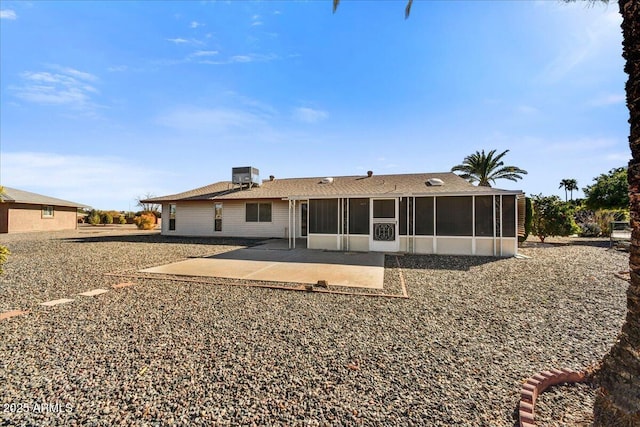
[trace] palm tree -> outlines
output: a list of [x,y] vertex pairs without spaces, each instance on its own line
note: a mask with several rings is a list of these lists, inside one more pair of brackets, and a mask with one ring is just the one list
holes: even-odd
[[[626,101],[629,112],[630,133],[629,140],[632,156],[628,166],[628,176],[632,233],[630,249],[630,283],[627,292],[627,315],[621,331],[615,344],[604,357],[600,368],[596,374],[595,379],[599,386],[594,406],[594,426],[616,426],[627,427],[640,425],[640,347],[640,2],[636,0],[618,0],[619,10],[623,19],[621,26],[623,34],[623,56],[626,61],[624,70],[629,76],[626,86]],[[410,14],[412,0],[408,0],[405,12],[405,18]],[[587,0],[591,3],[598,1],[608,4],[609,0]],[[339,4],[339,0],[333,0],[334,12]],[[568,2],[575,0],[562,0]]]
[[630,249],[630,283],[627,293],[627,315],[621,331],[616,342],[602,360],[601,368],[596,374],[595,378],[599,387],[594,406],[594,425],[599,426],[640,426],[640,200],[640,3],[636,0],[618,0],[619,10],[623,18],[621,26],[623,34],[623,50],[622,54],[626,61],[625,70],[629,77],[626,84],[626,101],[629,112],[630,131],[629,140],[632,157],[628,166],[628,176],[632,235]]
[[577,183],[577,179],[562,179],[558,188],[563,188],[564,186],[565,194],[565,201],[567,201],[568,200],[567,195],[567,191],[569,191],[571,195],[571,198],[573,201],[572,194],[573,191],[578,189]]
[[466,157],[462,164],[454,166],[451,170],[453,172],[461,172],[459,176],[472,183],[477,182],[479,186],[491,187],[491,183],[495,183],[496,179],[506,179],[514,181],[521,179],[523,174],[527,174],[527,171],[514,166],[504,166],[504,162],[501,159],[510,151],[507,150],[494,157],[496,150],[492,150],[487,154],[482,150]]

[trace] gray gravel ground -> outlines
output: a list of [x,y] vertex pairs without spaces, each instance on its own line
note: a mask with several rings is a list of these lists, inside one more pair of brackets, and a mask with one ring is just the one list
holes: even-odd
[[[229,250],[252,242],[166,238],[150,233],[140,235],[68,232],[0,236],[13,253],[0,280],[0,310],[31,309],[31,314],[0,321],[1,425],[432,425],[514,426],[521,383],[534,373],[554,366],[581,369],[600,358],[614,341],[624,317],[626,283],[612,274],[627,269],[627,254],[602,247],[602,242],[583,242],[579,245],[529,245],[520,251],[531,259],[407,255],[399,257],[411,299],[332,295],[233,286],[141,279],[135,285],[94,297],[77,297],[77,293],[122,282],[104,273],[158,265],[191,256],[202,256]],[[540,425],[574,425],[585,421],[584,404],[593,401],[593,391],[587,386],[556,387],[544,394],[539,403]],[[386,286],[398,289],[395,258],[387,263]],[[37,306],[39,302],[66,297],[77,299],[70,303],[50,308]]]

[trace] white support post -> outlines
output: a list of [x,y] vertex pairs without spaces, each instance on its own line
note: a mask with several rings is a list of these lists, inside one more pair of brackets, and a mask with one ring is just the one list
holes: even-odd
[[496,256],[497,252],[496,243],[496,237],[497,239],[496,232],[496,220],[495,209],[496,199],[494,194],[492,197],[492,208],[493,228],[493,256]]
[[503,228],[503,197],[504,196],[500,195],[500,256],[503,256],[503,245],[504,241]]
[[475,196],[472,196],[472,255],[476,255],[476,239],[475,220],[475,213],[476,215],[475,208]]
[[437,197],[434,196],[433,211],[433,234],[432,249],[434,254],[438,253],[437,252],[437,201]]

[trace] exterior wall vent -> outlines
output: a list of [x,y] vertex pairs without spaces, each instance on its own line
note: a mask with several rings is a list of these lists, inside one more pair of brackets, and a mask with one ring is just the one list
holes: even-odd
[[326,177],[321,180],[322,185],[323,184],[328,184],[333,183],[334,179],[333,177]]
[[235,185],[239,185],[243,186],[246,185],[250,187],[254,185],[259,185],[260,182],[259,177],[259,169],[252,167],[232,167],[232,183]]
[[440,186],[444,185],[444,181],[438,178],[429,178],[427,181],[427,185],[430,186]]

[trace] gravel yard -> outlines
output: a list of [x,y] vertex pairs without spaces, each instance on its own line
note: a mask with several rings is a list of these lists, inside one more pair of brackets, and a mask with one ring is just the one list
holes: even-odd
[[[437,425],[514,426],[521,382],[538,371],[553,367],[580,369],[598,360],[612,344],[624,319],[627,283],[612,274],[628,268],[628,253],[609,250],[605,241],[565,245],[528,244],[520,251],[531,259],[399,255],[410,299],[397,299],[298,292],[238,286],[141,279],[133,286],[115,290],[110,286],[124,280],[103,273],[143,268],[235,249],[251,242],[168,238],[153,234],[64,232],[0,236],[0,242],[12,251],[0,281],[0,313],[13,309],[32,310],[29,314],[0,321],[0,383],[2,387],[2,425]],[[540,425],[588,425],[594,391],[585,385],[555,387],[544,393],[537,404]],[[384,285],[397,290],[399,277],[395,257],[388,257]],[[58,298],[76,298],[73,302],[49,308],[36,304]],[[100,287],[111,291],[96,297],[81,297],[76,294]]]

